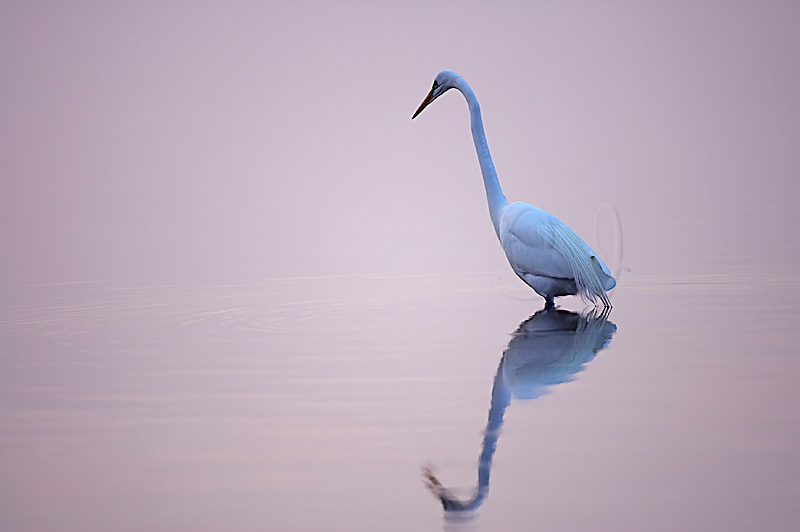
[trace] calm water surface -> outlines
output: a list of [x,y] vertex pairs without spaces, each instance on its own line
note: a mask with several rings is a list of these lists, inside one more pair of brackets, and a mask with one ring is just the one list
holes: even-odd
[[[543,303],[505,274],[287,279],[226,286],[124,286],[105,282],[24,287],[4,295],[0,311],[0,529],[6,531],[164,530],[274,531],[541,530],[797,530],[800,525],[800,380],[798,284],[792,271],[674,278],[622,278],[611,314],[537,313]],[[579,302],[566,299],[563,307],[580,311]]]

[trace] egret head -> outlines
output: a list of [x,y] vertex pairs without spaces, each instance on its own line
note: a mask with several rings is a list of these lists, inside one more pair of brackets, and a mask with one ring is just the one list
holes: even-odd
[[456,86],[457,79],[460,79],[458,75],[451,70],[443,70],[437,74],[433,82],[432,88],[417,110],[412,117],[412,120],[422,112],[425,107],[448,90]]

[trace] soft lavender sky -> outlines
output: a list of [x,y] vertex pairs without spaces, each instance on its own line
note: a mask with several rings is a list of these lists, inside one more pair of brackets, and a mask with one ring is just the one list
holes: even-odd
[[413,122],[409,119],[440,69],[453,68],[467,79],[481,101],[489,142],[507,197],[529,201],[558,215],[594,246],[594,217],[599,206],[610,201],[619,209],[625,231],[625,263],[637,272],[666,274],[753,263],[759,257],[784,266],[798,263],[796,208],[800,168],[800,6],[797,2],[523,2],[460,2],[374,3],[158,2],[5,2],[0,8],[0,284],[94,280],[243,280],[267,277],[350,273],[507,270],[490,224],[463,98],[450,92]]

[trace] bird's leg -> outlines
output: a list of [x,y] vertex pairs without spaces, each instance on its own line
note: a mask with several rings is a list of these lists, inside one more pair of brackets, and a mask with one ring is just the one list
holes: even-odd
[[544,310],[547,311],[552,310],[555,306],[554,302],[554,298],[550,297],[545,297],[545,303]]

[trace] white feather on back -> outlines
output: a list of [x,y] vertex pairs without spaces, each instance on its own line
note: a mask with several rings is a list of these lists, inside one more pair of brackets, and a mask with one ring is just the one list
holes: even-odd
[[606,266],[580,237],[558,218],[543,210],[523,202],[515,202],[503,209],[499,233],[501,244],[513,269],[517,272],[562,279],[574,279],[580,296],[593,303],[610,304],[605,292],[616,284]]

